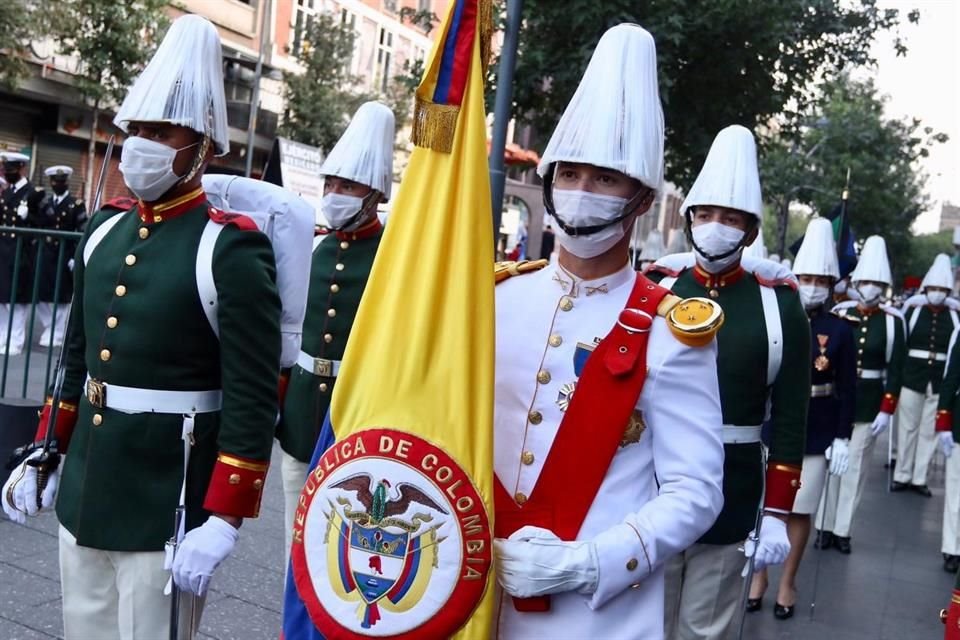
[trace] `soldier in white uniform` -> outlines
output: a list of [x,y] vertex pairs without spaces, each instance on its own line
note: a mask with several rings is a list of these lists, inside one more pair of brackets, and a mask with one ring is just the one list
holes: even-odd
[[[679,300],[632,269],[627,248],[635,219],[650,208],[663,171],[663,118],[658,94],[654,39],[638,25],[623,24],[608,30],[599,43],[579,87],[552,136],[539,167],[548,212],[554,217],[559,250],[557,263],[498,285],[495,408],[496,533],[497,577],[502,589],[495,614],[495,636],[509,638],[663,638],[663,563],[706,532],[720,511],[723,452],[714,336],[723,314],[710,300]],[[504,275],[524,272],[527,264],[503,266]]]

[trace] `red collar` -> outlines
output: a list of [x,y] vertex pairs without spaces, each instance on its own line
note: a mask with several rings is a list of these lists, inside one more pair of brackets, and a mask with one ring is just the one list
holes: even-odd
[[865,307],[858,304],[857,308],[861,315],[862,316],[867,317],[871,316],[881,310],[879,305],[872,307]]
[[198,187],[196,190],[174,199],[159,203],[149,204],[139,200],[137,204],[137,210],[141,221],[147,224],[162,222],[179,216],[205,202],[206,197],[202,187]]
[[739,264],[728,270],[717,274],[712,274],[704,270],[698,265],[694,265],[693,276],[696,281],[706,288],[711,289],[722,288],[726,286],[731,285],[742,279],[746,272]]
[[382,225],[379,218],[375,217],[373,221],[361,228],[351,232],[336,231],[335,235],[340,240],[352,241],[368,239],[376,235],[382,229]]

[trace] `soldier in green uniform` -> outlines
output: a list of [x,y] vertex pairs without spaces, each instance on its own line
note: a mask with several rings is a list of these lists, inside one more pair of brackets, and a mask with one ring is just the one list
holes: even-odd
[[[221,66],[221,45],[215,27],[203,18],[188,14],[175,22],[119,110],[114,123],[127,132],[120,164],[125,183],[140,200],[129,212],[104,209],[94,217],[76,251],[75,304],[69,327],[63,393],[55,425],[50,423],[50,404],[43,410],[37,440],[52,429],[58,451],[68,453],[40,496],[39,507],[52,506],[56,493],[65,638],[83,640],[94,638],[167,639],[170,633],[170,596],[163,591],[171,576],[181,590],[180,634],[197,627],[202,599],[214,570],[234,549],[242,519],[257,516],[270,455],[276,414],[280,345],[280,308],[271,243],[249,219],[215,210],[206,201],[200,178],[214,154],[228,153],[227,117]],[[25,462],[14,471],[3,492],[3,509],[15,519],[38,512],[36,470]],[[174,558],[164,552],[166,542],[174,533],[174,512],[182,500],[186,504],[185,531]],[[198,279],[212,279],[217,294],[209,316],[198,295]],[[199,256],[210,251],[206,271]]]
[[857,351],[857,382],[854,424],[849,446],[849,468],[838,482],[831,482],[826,495],[822,501],[815,522],[823,524],[814,546],[821,549],[833,547],[845,555],[851,552],[850,536],[852,523],[866,480],[866,466],[878,435],[889,427],[900,394],[902,368],[905,355],[905,333],[902,315],[897,309],[881,304],[883,293],[892,281],[885,243],[881,236],[871,236],[866,240],[857,265],[850,277],[856,299],[837,305],[833,311],[858,320],[858,328],[855,332]]
[[[753,135],[743,127],[731,126],[718,133],[702,170],[682,207],[694,253],[665,257],[654,266],[649,275],[681,297],[708,297],[719,302],[725,312],[725,323],[718,333],[718,369],[725,448],[723,510],[713,527],[693,546],[666,564],[665,630],[667,639],[724,639],[740,613],[744,540],[757,568],[783,562],[790,549],[785,523],[798,489],[805,444],[806,417],[810,390],[810,328],[791,273],[773,261],[741,258],[741,253],[758,235],[762,203]],[[768,415],[772,426],[769,462],[764,460],[760,428]]]
[[[960,330],[951,335],[948,351],[950,356],[939,391],[937,412],[935,422],[937,444],[946,458],[944,509],[943,515],[941,548],[944,570],[950,573],[957,573],[960,568],[960,454],[955,455],[955,444],[960,441],[960,360],[960,350],[955,347]],[[959,604],[960,600],[954,600],[954,604]],[[955,634],[960,636],[960,630]]]
[[906,358],[903,365],[902,388],[897,410],[897,442],[898,459],[890,491],[902,491],[908,489],[927,497],[932,495],[927,485],[927,471],[936,447],[934,427],[935,417],[951,333],[960,326],[956,301],[947,301],[953,287],[953,275],[948,255],[939,254],[920,285],[920,293],[906,300],[903,307],[907,331]]
[[311,265],[307,308],[303,326],[301,352],[290,374],[277,434],[283,452],[282,465],[285,500],[286,549],[289,553],[294,512],[330,401],[348,338],[383,232],[377,213],[378,204],[389,201],[392,184],[392,161],[395,132],[393,112],[383,104],[369,101],[360,107],[344,134],[324,161],[321,171],[325,179],[321,208],[330,229],[317,236]]

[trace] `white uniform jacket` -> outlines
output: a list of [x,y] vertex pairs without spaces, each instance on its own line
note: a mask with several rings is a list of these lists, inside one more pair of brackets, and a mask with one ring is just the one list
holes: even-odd
[[[722,420],[716,371],[717,343],[698,348],[687,347],[674,338],[662,317],[654,319],[647,354],[648,374],[638,406],[646,426],[638,441],[621,444],[579,532],[578,540],[593,540],[598,550],[599,574],[597,590],[588,596],[573,592],[551,596],[551,610],[545,613],[519,613],[506,593],[499,593],[494,632],[500,638],[587,638],[656,640],[663,637],[663,566],[667,559],[690,546],[710,527],[722,508]],[[636,277],[629,265],[611,276],[592,281],[579,280],[553,264],[535,273],[514,277],[496,286],[495,472],[508,493],[531,495],[562,419],[565,393],[576,380],[573,357],[578,343],[591,344],[607,335],[627,301]],[[569,470],[569,483],[577,483],[576,468]]]

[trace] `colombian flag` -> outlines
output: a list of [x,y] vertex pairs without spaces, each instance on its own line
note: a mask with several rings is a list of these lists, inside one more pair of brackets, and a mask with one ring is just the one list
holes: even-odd
[[284,605],[283,634],[287,640],[315,638],[380,638],[489,637],[493,602],[492,582],[494,278],[483,86],[492,20],[489,0],[457,0],[451,4],[417,95],[413,137],[415,147],[396,200],[350,336],[331,406],[297,510]]

